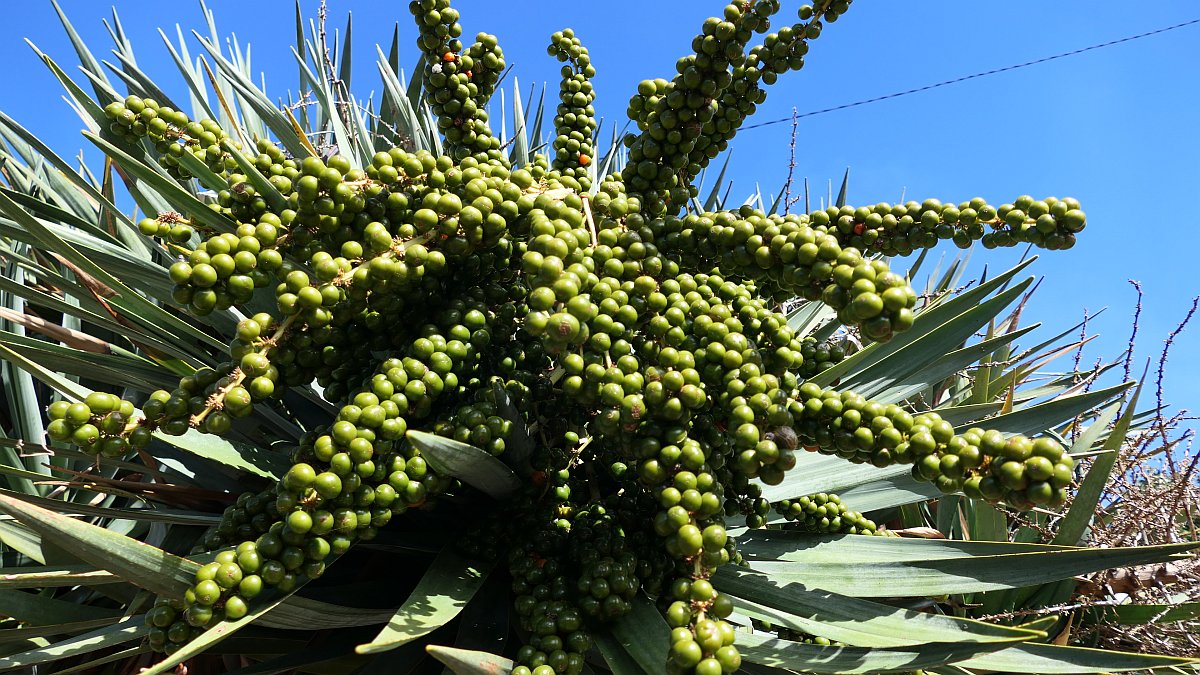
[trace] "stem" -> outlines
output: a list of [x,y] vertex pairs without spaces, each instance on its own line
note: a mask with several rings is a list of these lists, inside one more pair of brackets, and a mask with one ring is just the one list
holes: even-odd
[[[234,379],[226,386],[213,393],[206,402],[206,408],[190,418],[189,423],[194,428],[200,425],[210,412],[224,408],[224,399],[228,392],[235,387],[239,386],[246,380],[246,374],[239,368],[234,369]],[[261,356],[268,356],[270,351],[274,348],[299,317],[299,314],[293,314],[285,319],[270,338],[263,340],[263,345],[258,352]]]
[[433,238],[433,232],[427,232],[408,240],[400,241],[394,241],[392,248],[370,259],[363,259],[360,264],[349,270],[337,275],[330,283],[336,286],[344,286],[349,284],[355,272],[372,261],[377,258],[394,258],[397,254],[402,254],[411,246],[428,242]]

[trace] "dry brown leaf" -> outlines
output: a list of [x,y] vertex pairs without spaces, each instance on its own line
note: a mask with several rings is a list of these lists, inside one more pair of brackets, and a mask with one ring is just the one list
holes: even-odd
[[85,333],[73,330],[30,314],[21,313],[5,308],[0,308],[0,318],[4,319],[61,342],[76,349],[93,353],[106,354],[112,353],[110,343]]

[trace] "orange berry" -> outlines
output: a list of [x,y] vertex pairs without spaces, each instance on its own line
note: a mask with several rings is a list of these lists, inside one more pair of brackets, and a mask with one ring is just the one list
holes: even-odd
[[580,166],[587,166],[591,163],[591,158],[586,154],[580,153],[578,157],[578,162]]
[[443,54],[443,61],[447,62],[451,62],[456,60],[456,55],[452,52],[448,51]]

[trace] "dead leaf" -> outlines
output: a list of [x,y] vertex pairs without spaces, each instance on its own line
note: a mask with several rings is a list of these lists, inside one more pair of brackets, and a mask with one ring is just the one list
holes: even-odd
[[930,539],[946,539],[946,536],[937,529],[921,526],[888,531],[902,537]]
[[103,354],[112,354],[110,343],[85,333],[73,330],[30,314],[16,312],[6,308],[0,308],[0,317],[11,322],[56,340],[76,349],[87,352]]

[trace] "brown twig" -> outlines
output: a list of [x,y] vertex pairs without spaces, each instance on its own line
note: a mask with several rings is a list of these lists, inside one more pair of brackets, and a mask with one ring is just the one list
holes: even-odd
[[[1156,402],[1158,410],[1156,414],[1158,420],[1164,445],[1168,444],[1168,439],[1166,435],[1166,428],[1163,423],[1163,403],[1162,388],[1166,363],[1168,358],[1169,351],[1178,335],[1182,332],[1193,317],[1200,302],[1200,295],[1193,298],[1191,307],[1179,325],[1171,332],[1166,340],[1159,360],[1156,381]],[[1168,465],[1173,479],[1175,477],[1176,469],[1173,456],[1168,454]]]
[[784,216],[788,215],[792,204],[799,200],[799,195],[794,200],[791,195],[791,189],[796,161],[795,151],[796,149],[796,141],[798,130],[798,114],[797,109],[793,106],[792,113],[792,126],[790,140],[790,149],[787,179],[784,188]]

